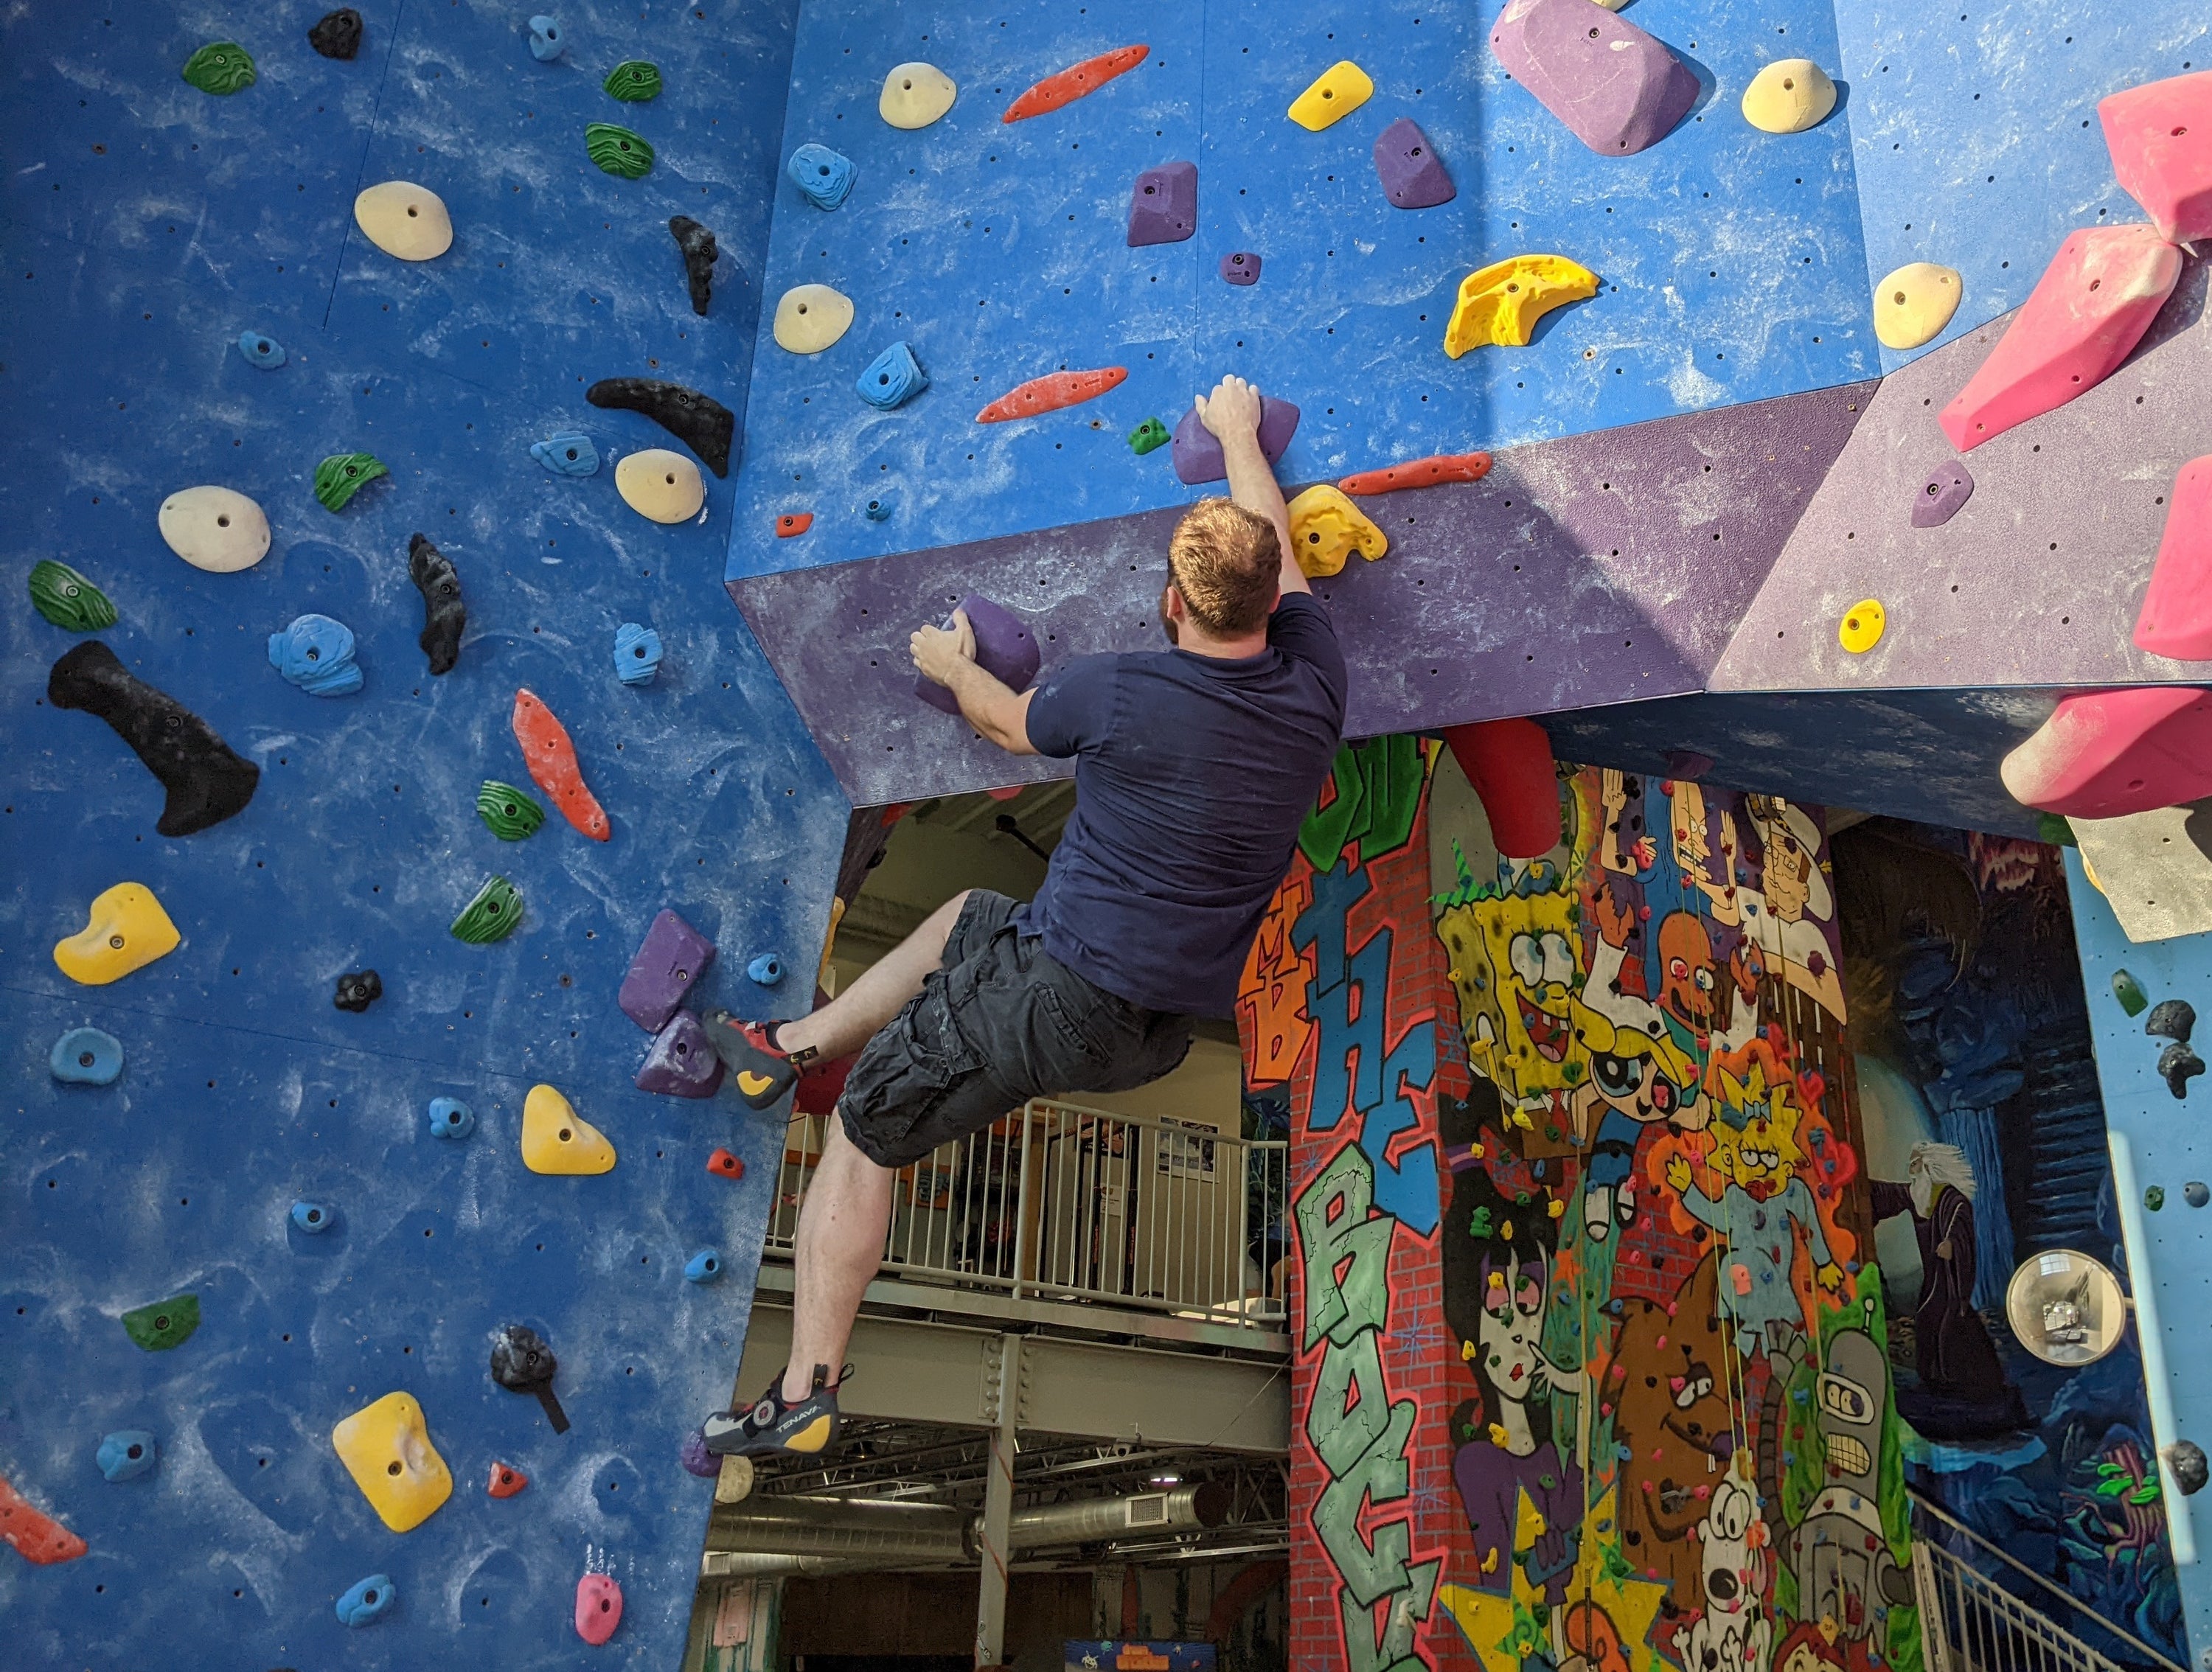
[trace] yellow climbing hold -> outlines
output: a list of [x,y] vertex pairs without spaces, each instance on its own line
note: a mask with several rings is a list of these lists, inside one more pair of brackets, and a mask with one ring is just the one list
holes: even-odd
[[522,1158],[528,1170],[544,1175],[598,1175],[611,1170],[617,1162],[615,1147],[605,1135],[579,1117],[565,1097],[550,1085],[541,1084],[532,1087],[526,1096],[520,1136]]
[[773,334],[778,345],[797,355],[822,352],[842,338],[853,322],[855,309],[848,298],[828,285],[811,283],[793,287],[781,296],[774,314]]
[[1880,599],[1869,598],[1857,602],[1845,612],[1838,626],[1838,641],[1845,651],[1856,654],[1869,651],[1879,642],[1886,629],[1886,612]]
[[690,458],[666,449],[649,448],[626,455],[617,461],[615,474],[618,494],[630,508],[648,519],[667,526],[685,521],[698,513],[704,500],[703,483],[697,467]]
[[1358,510],[1351,499],[1334,485],[1321,484],[1305,489],[1289,502],[1288,510],[1294,551],[1302,571],[1310,578],[1338,575],[1354,549],[1370,561],[1383,556],[1389,547],[1382,530]]
[[356,1483],[388,1528],[402,1534],[416,1527],[445,1503],[453,1489],[451,1472],[430,1440],[421,1405],[407,1393],[395,1390],[338,1422],[331,1432],[332,1445]]
[[356,222],[372,243],[388,254],[406,261],[426,261],[444,254],[453,243],[453,233],[447,208],[436,193],[410,181],[388,180],[358,193],[355,206]]
[[1375,88],[1372,81],[1356,64],[1345,59],[1329,67],[1293,100],[1288,110],[1289,119],[1311,131],[1321,131],[1368,101]]
[[1798,133],[1819,125],[1832,111],[1838,97],[1835,85],[1826,71],[1810,59],[1799,58],[1775,61],[1765,65],[1747,85],[1741,101],[1743,116],[1753,126],[1771,134]]
[[104,891],[92,902],[85,930],[55,944],[53,958],[64,975],[82,984],[104,986],[167,954],[180,944],[180,934],[151,891],[144,885],[127,881]]
[[940,70],[925,62],[915,61],[896,65],[887,75],[878,98],[879,114],[888,125],[904,130],[916,130],[933,124],[951,109],[957,96],[957,84]]
[[1917,262],[1899,267],[1881,280],[1875,291],[1874,313],[1877,337],[1885,346],[1899,350],[1914,349],[1933,339],[1949,324],[1964,295],[1961,277],[1957,271],[1932,263]]
[[1444,337],[1444,351],[1455,360],[1474,348],[1485,345],[1522,346],[1528,344],[1536,320],[1553,308],[1595,295],[1598,281],[1595,274],[1566,257],[1553,254],[1526,254],[1496,262],[1469,275],[1462,283]]

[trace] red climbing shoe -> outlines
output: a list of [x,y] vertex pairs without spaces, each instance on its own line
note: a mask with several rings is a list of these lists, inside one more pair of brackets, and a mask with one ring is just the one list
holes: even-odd
[[783,1097],[797,1080],[801,1068],[817,1055],[811,1049],[788,1055],[775,1047],[771,1037],[773,1024],[741,1022],[726,1010],[718,1010],[703,1018],[706,1033],[715,1052],[729,1072],[731,1081],[749,1109],[765,1111]]

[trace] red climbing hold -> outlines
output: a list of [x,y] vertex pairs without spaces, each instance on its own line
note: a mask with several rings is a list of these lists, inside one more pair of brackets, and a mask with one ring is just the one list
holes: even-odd
[[1002,116],[1002,123],[1008,124],[1055,111],[1098,88],[1107,82],[1138,66],[1148,55],[1149,46],[1140,44],[1115,49],[1082,62],[1046,77],[1018,97]]
[[1516,718],[1462,725],[1445,729],[1443,739],[1482,802],[1498,854],[1510,859],[1533,859],[1551,850],[1562,838],[1559,782],[1552,749],[1546,730],[1533,719]]
[[2145,651],[2184,660],[2212,660],[2212,454],[2184,464],[2171,489],[2166,523],[2148,586],[2133,634],[2134,642]]
[[533,780],[553,800],[573,826],[590,838],[605,842],[611,838],[611,820],[585,783],[569,734],[545,703],[526,687],[517,690],[513,714],[513,729]]
[[1024,383],[990,404],[977,414],[975,423],[991,423],[1036,416],[1094,398],[1122,384],[1128,375],[1126,367],[1112,367],[1096,370],[1054,373]]
[[511,1498],[524,1490],[530,1484],[526,1474],[502,1462],[495,1461],[490,1467],[487,1489],[489,1495],[499,1499]]
[[775,520],[775,532],[778,538],[789,538],[805,533],[811,527],[813,519],[811,513],[780,514]]
[[26,1501],[4,1478],[0,1478],[0,1540],[14,1547],[27,1561],[42,1566],[70,1561],[84,1554],[88,1547],[85,1541]]
[[718,1147],[710,1155],[706,1164],[707,1171],[733,1181],[744,1177],[744,1162],[726,1148]]
[[2003,759],[2000,772],[2006,788],[2022,805],[2069,818],[2111,818],[2191,802],[2212,794],[2212,692],[2187,686],[2152,686],[2071,695],[2061,699],[2051,718]]
[[2212,234],[2212,70],[2159,81],[2117,93],[2100,102],[2098,112],[2118,184],[2138,201],[2166,240],[2189,243]]
[[1425,487],[1447,483],[1470,483],[1480,480],[1492,469],[1492,456],[1486,451],[1466,454],[1431,456],[1348,477],[1339,481],[1339,489],[1349,496],[1374,496],[1401,489]]

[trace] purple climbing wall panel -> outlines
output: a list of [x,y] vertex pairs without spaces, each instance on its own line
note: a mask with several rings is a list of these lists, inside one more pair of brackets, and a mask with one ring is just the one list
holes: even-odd
[[[1353,671],[1349,729],[1364,736],[1698,691],[1823,474],[1844,447],[1874,386],[1859,384],[1508,450],[1484,481],[1401,493],[1362,502],[1392,542],[1389,556],[1315,585],[1334,611]],[[728,582],[848,793],[863,805],[1065,775],[1064,763],[1012,759],[914,699],[906,640],[915,623],[979,590],[1024,612],[1043,645],[1044,675],[1073,654],[1164,645],[1156,615],[1168,536],[1179,513],[1169,510],[884,559]]]

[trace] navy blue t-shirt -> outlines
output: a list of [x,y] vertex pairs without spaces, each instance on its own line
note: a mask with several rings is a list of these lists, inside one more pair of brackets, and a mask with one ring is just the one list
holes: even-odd
[[1252,657],[1223,660],[1179,650],[1085,656],[1054,671],[1037,689],[1028,710],[1028,739],[1042,755],[1077,757],[1078,800],[1036,897],[1016,921],[1041,936],[1046,952],[1099,987],[1148,1009],[1205,1016],[1231,1014],[1243,966],[1265,909],[1288,868],[1302,819],[1313,805],[1340,741],[1348,678],[1328,611],[1308,593],[1281,597],[1269,623],[1267,650]]

